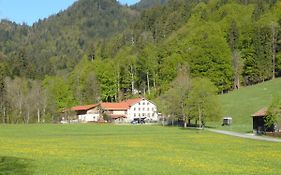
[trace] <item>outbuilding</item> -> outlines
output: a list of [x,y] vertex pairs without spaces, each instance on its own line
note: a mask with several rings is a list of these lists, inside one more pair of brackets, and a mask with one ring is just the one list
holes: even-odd
[[[268,108],[263,108],[256,112],[257,113],[252,114],[253,124],[253,132],[259,134],[266,132],[265,122],[266,116],[267,118],[267,114]],[[269,131],[273,132],[274,130],[274,126],[273,126],[266,130]]]
[[71,108],[72,111],[75,111],[79,122],[85,123],[90,122],[97,122],[100,118],[100,113],[99,104],[91,104],[93,105],[80,106],[76,106]]

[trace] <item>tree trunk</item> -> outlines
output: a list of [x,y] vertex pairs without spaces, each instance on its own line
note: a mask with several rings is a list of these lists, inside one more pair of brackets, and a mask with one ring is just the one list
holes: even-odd
[[149,76],[149,72],[147,71],[146,75],[147,73],[147,81],[148,93],[150,96],[150,83]]
[[29,110],[28,109],[27,116],[26,124],[29,124],[30,114]]
[[133,35],[131,38],[131,45],[134,46],[135,44],[135,40]]
[[134,95],[134,88],[135,90],[134,83],[134,79],[133,66],[132,65],[130,66],[131,72],[130,71],[131,77],[131,87],[132,95]]
[[120,99],[120,94],[119,96],[120,88],[120,76],[118,73],[117,87],[117,100],[119,103]]
[[199,114],[198,118],[199,124],[199,128],[203,127],[202,126],[202,118],[201,109],[199,105],[198,108],[198,114]]
[[188,122],[184,121],[184,128],[187,128],[187,123]]
[[275,74],[276,74],[275,70],[276,64],[276,50],[277,36],[276,36],[277,34],[276,29],[274,25],[274,24],[271,25],[272,35],[272,79],[275,79]]
[[23,117],[23,121],[25,121],[24,117],[25,118],[23,115],[22,117],[22,105],[20,101],[20,103],[19,116],[21,119]]
[[45,105],[44,105],[42,113],[42,120],[41,118],[42,121],[40,122],[44,123],[45,121],[46,109]]
[[6,113],[4,104],[1,109],[3,109],[3,116],[2,121],[4,125],[5,123],[5,114],[6,116],[5,112]]
[[154,74],[153,83],[154,89],[156,89],[156,74]]
[[240,89],[240,73],[239,69],[240,63],[239,52],[238,50],[234,50],[232,55],[234,72],[234,89]]
[[37,115],[38,123],[40,123],[40,109],[38,107],[37,111]]

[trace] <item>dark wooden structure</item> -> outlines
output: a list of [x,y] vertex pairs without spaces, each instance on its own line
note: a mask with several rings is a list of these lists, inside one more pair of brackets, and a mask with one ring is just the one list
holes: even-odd
[[[265,118],[267,115],[267,110],[269,109],[265,108],[262,108],[262,109],[253,114],[252,113],[253,123],[253,132],[257,133],[258,134],[262,134],[266,132],[265,122]],[[267,131],[272,132],[274,131],[274,126],[270,127]]]

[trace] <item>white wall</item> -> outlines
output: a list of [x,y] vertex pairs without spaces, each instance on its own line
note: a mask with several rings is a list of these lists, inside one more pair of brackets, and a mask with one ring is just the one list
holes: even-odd
[[79,122],[85,122],[83,123],[92,122],[97,122],[100,118],[99,112],[97,108],[94,108],[89,110],[88,109],[87,114],[83,115],[80,115],[78,116]]
[[144,99],[137,103],[130,107],[130,108],[127,115],[129,122],[134,120],[135,119],[142,118],[146,118],[146,120],[154,121],[158,121],[158,114],[156,105],[155,105],[149,101],[145,99]]
[[115,110],[113,112],[114,115],[125,115],[126,116],[127,111],[125,110],[117,110],[119,111]]

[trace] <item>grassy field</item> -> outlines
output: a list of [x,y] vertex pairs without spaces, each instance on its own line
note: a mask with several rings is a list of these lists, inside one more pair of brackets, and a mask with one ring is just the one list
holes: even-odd
[[273,94],[281,93],[281,79],[276,79],[274,80],[259,84],[254,86],[246,87],[241,88],[239,91],[230,92],[229,94],[222,95],[221,94],[219,98],[221,102],[224,112],[224,116],[231,116],[233,119],[233,125],[230,127],[221,127],[222,121],[213,123],[209,123],[209,125],[213,126],[220,129],[231,130],[243,132],[252,132],[252,120],[251,115],[259,110],[264,107],[268,107],[271,102]]
[[242,139],[234,137],[215,134],[206,131],[190,130],[184,130],[180,128],[172,127],[150,126],[125,126],[103,125],[11,125],[3,126],[0,126],[0,175],[21,174],[57,175],[116,174],[151,174],[155,175],[172,174],[196,174],[200,175],[207,174],[250,174],[255,175],[262,174],[280,174],[281,161],[281,144]]

